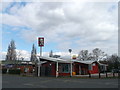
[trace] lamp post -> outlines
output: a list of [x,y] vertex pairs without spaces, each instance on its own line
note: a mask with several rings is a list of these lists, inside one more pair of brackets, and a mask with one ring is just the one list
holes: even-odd
[[70,65],[71,69],[70,75],[72,78],[72,62],[71,55],[72,49],[69,49],[70,56],[71,66]]

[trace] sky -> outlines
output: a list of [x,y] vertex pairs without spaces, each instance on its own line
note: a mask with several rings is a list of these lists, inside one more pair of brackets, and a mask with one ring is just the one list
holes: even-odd
[[2,16],[0,24],[2,31],[2,50],[0,53],[2,55],[1,59],[4,59],[7,51],[8,46],[11,40],[14,40],[16,45],[16,50],[17,52],[21,51],[21,57],[24,57],[28,61],[30,57],[30,53],[32,49],[32,44],[35,44],[37,51],[38,55],[40,51],[40,47],[38,47],[37,38],[40,37],[44,37],[45,41],[45,45],[42,49],[43,53],[43,56],[48,56],[48,55],[51,50],[55,53],[53,54],[58,54],[65,57],[69,55],[68,49],[71,48],[72,50],[72,54],[77,54],[82,50],[89,50],[90,52],[95,48],[99,48],[106,53],[110,55],[116,53],[118,53],[118,3],[116,2],[3,2],[1,7],[0,8],[0,16]]

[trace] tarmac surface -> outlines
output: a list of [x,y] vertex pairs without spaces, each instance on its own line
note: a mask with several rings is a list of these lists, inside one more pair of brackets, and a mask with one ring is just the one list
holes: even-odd
[[108,79],[110,78],[102,79],[96,79],[82,78],[84,79],[80,78],[76,78],[64,77],[65,78],[59,77],[58,78],[52,77],[30,77],[26,76],[12,75],[4,75],[6,74],[2,75],[2,88],[118,88],[118,78],[114,79],[116,78],[110,79],[112,78]]

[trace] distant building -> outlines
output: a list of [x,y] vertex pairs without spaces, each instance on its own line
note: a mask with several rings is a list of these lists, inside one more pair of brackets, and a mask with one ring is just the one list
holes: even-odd
[[30,61],[2,61],[2,69],[20,69],[21,73],[33,73],[33,69],[35,69],[35,63],[34,63]]

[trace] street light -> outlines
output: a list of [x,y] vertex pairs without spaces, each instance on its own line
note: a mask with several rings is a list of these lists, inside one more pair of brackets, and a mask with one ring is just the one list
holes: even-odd
[[72,49],[69,49],[70,54],[72,51]]
[[71,55],[72,49],[69,49],[70,56],[71,66],[71,71],[70,76],[72,76],[72,62]]

